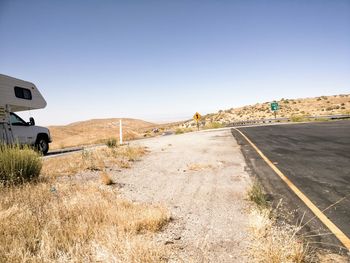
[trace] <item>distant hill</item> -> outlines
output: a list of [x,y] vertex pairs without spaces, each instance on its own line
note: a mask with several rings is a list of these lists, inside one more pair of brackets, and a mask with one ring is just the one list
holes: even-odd
[[[49,127],[52,138],[53,136],[53,141],[50,145],[50,149],[54,149],[70,147],[82,145],[94,144],[103,142],[110,138],[119,138],[119,119],[115,118],[110,119],[96,119],[78,122],[63,126],[53,126]],[[123,139],[128,140],[143,137],[146,132],[148,132],[158,125],[156,124],[136,119],[122,119],[123,127]]]
[[[53,126],[49,127],[54,142],[50,145],[51,149],[65,148],[68,147],[101,143],[105,142],[109,138],[119,138],[119,118],[111,119],[97,119],[78,122],[63,126]],[[282,99],[278,101],[280,108],[277,113],[277,117],[294,117],[331,115],[336,114],[350,114],[350,94],[343,94],[331,96],[323,96],[312,98],[288,99]],[[221,110],[216,113],[207,114],[202,117],[201,125],[210,128],[217,128],[229,123],[241,120],[267,119],[275,117],[273,113],[270,109],[270,102],[264,102],[237,108],[233,108],[225,110]],[[175,133],[180,133],[187,131],[195,130],[196,123],[192,120],[180,122],[164,124],[157,124],[135,119],[123,119],[123,129],[124,139],[127,140],[158,135],[165,131],[175,131]],[[178,130],[180,127],[191,127],[188,129]],[[156,128],[157,132],[152,131]]]
[[[346,114],[350,114],[350,94],[340,94],[342,95],[327,96],[323,96],[311,98],[287,99],[282,99],[278,101],[280,108],[277,112],[277,117],[296,117],[321,115]],[[225,110],[221,110],[216,113],[208,114],[202,117],[202,125],[208,125],[212,123],[226,124],[232,122],[242,120],[246,120],[265,119],[274,118],[274,114],[270,109],[270,102],[264,102],[237,108],[233,108]],[[195,126],[195,122],[191,120],[186,122],[182,126],[186,127]]]

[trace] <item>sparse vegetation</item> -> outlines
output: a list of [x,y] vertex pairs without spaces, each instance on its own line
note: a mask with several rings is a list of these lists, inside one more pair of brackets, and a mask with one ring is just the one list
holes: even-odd
[[251,209],[250,222],[250,228],[252,232],[254,240],[250,249],[252,255],[258,262],[271,263],[289,262],[292,263],[315,262],[317,258],[315,253],[310,248],[303,238],[297,234],[302,226],[293,226],[283,222],[277,222],[275,216],[277,212],[270,207],[267,201],[266,196],[261,186],[258,182],[254,182],[248,193],[248,198],[257,205]]
[[255,180],[252,185],[248,192],[248,196],[249,200],[255,203],[259,209],[264,209],[268,207],[268,202],[266,196],[260,183],[256,180]]
[[306,116],[300,115],[292,115],[294,116],[290,116],[292,117],[290,118],[292,122],[303,122],[307,120],[305,117]]
[[226,127],[225,126],[223,123],[217,122],[208,122],[210,123],[206,123],[204,127],[206,129],[214,129]]
[[[96,120],[91,120],[74,123],[64,126],[53,126],[49,127],[53,140],[49,147],[52,149],[65,148],[70,147],[103,143],[105,144],[108,139],[113,138],[120,139],[116,137],[119,133],[119,119],[94,119]],[[158,125],[140,120],[132,119],[123,119],[123,137],[124,141],[130,140],[143,137],[146,132],[153,129],[154,127],[161,128],[162,125]]]
[[[350,111],[349,96],[347,95],[340,96],[322,96],[313,98],[297,99],[288,99],[282,98],[279,102],[280,108],[277,113],[279,117],[283,116],[287,118],[294,118],[295,115],[313,116],[333,114],[346,114]],[[274,114],[270,109],[270,102],[264,102],[238,108],[234,108],[215,114],[210,114],[203,116],[203,120],[206,124],[206,126],[210,126],[210,123],[219,123],[223,125],[229,123],[245,120],[264,119],[274,118]],[[302,118],[297,117],[297,121],[301,121]],[[190,121],[185,124],[191,124],[195,122]],[[305,121],[309,121],[309,119],[305,119]]]
[[177,129],[176,127],[175,134],[179,135],[178,134],[188,133],[186,132],[191,132],[195,129],[191,128],[182,128],[178,127]]
[[102,171],[101,173],[100,171],[100,177],[103,184],[108,185],[112,185],[114,183],[111,177],[106,171]]
[[[42,174],[48,177],[67,176],[71,176],[81,172],[89,170],[92,171],[102,171],[107,168],[114,167],[125,168],[129,168],[133,161],[137,160],[148,151],[143,147],[136,147],[122,146],[115,148],[100,148],[93,150],[85,150],[81,153],[75,153],[65,156],[47,159],[43,163]],[[66,164],[63,167],[62,163]]]
[[6,184],[11,183],[22,183],[37,178],[39,175],[42,167],[42,163],[39,154],[33,150],[27,147],[21,148],[18,146],[0,145],[0,183]]
[[184,129],[178,128],[175,130],[175,134],[179,135],[177,134],[183,134],[184,133]]
[[0,231],[1,235],[0,242],[0,262],[136,262],[162,262],[165,252],[163,246],[153,244],[151,237],[147,233],[158,231],[168,222],[169,216],[166,210],[161,207],[134,203],[118,198],[115,192],[100,187],[95,183],[75,184],[51,182],[43,183],[27,184],[20,187],[0,187],[0,204],[1,218]]
[[153,242],[151,233],[158,231],[170,220],[169,213],[163,207],[138,203],[132,203],[117,196],[117,188],[110,188],[113,183],[111,175],[104,170],[98,174],[103,186],[96,180],[83,181],[75,180],[57,180],[57,176],[68,175],[73,175],[88,169],[104,169],[109,166],[114,165],[122,166],[123,162],[130,163],[146,153],[146,149],[142,147],[134,147],[102,148],[45,160],[40,179],[32,183],[28,179],[38,178],[42,163],[39,155],[31,149],[5,146],[1,146],[0,157],[0,166],[1,178],[12,181],[18,177],[25,179],[25,184],[0,184],[0,262],[163,262],[166,254],[164,247]]
[[315,253],[308,245],[306,241],[301,236],[296,234],[300,229],[300,227],[282,223],[278,224],[275,220],[271,218],[271,211],[267,210],[261,210],[253,209],[251,213],[250,227],[255,239],[251,248],[251,253],[257,262],[272,263],[288,262],[289,263],[319,262]]
[[115,138],[109,138],[108,140],[107,138],[106,145],[111,148],[116,147],[117,147],[118,143],[117,139]]

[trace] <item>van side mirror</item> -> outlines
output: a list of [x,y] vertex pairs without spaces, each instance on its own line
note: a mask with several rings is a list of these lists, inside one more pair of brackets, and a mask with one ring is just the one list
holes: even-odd
[[30,117],[29,122],[30,120],[30,125],[33,126],[35,125],[35,121],[33,117]]

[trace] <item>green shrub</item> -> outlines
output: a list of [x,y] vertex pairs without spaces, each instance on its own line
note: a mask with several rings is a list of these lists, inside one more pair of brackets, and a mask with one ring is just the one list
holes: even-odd
[[261,185],[258,181],[255,180],[252,185],[248,192],[248,196],[249,200],[255,203],[260,209],[267,208],[269,205],[266,194],[265,194]]
[[42,166],[42,161],[39,154],[29,147],[25,147],[21,148],[18,146],[14,146],[0,145],[0,182],[4,184],[9,183],[20,183],[34,179],[38,177],[40,173]]
[[110,148],[118,147],[117,146],[117,139],[115,138],[109,138],[108,140],[107,138],[106,145]]

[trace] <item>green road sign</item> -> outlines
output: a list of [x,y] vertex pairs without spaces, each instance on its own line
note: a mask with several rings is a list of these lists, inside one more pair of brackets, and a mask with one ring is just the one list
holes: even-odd
[[271,105],[271,110],[273,111],[277,111],[279,108],[279,106],[277,102],[272,102]]

